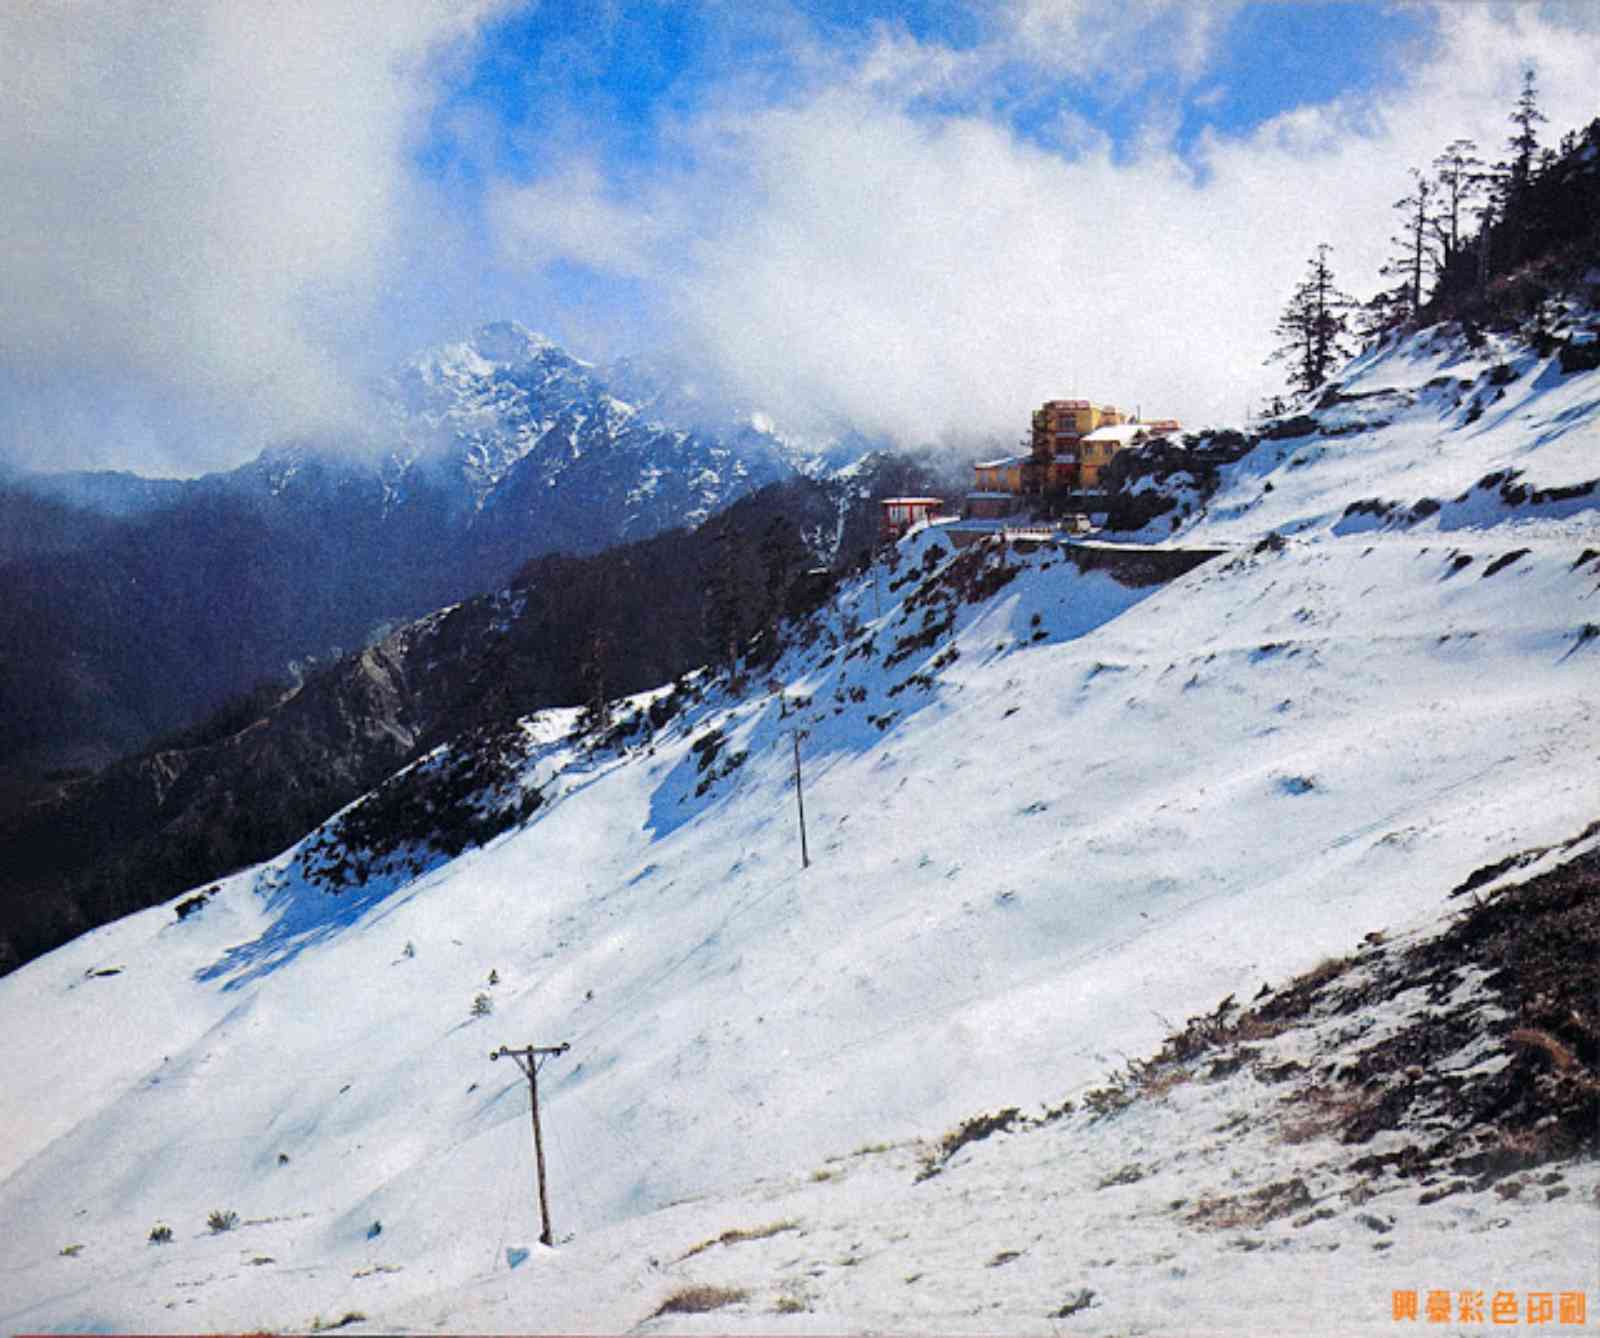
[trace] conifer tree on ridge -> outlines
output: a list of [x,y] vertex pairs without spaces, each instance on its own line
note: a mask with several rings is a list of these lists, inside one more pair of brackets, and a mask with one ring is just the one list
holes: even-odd
[[1354,300],[1337,286],[1328,257],[1333,247],[1321,242],[1309,260],[1305,277],[1278,318],[1274,333],[1282,341],[1268,359],[1268,363],[1283,361],[1289,364],[1288,378],[1291,390],[1298,395],[1312,392],[1325,383],[1332,369],[1351,352],[1346,343]]

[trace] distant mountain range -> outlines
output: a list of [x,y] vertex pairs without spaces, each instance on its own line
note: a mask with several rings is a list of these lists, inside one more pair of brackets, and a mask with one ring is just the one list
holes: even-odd
[[[531,710],[654,687],[704,663],[716,651],[706,615],[713,583],[745,619],[735,634],[754,638],[764,622],[824,595],[830,582],[811,569],[817,564],[841,565],[867,551],[876,538],[876,497],[903,491],[926,492],[936,475],[912,458],[879,452],[827,480],[793,476],[740,499],[699,528],[679,527],[584,558],[547,553],[525,564],[500,591],[470,597],[394,628],[334,662],[308,668],[298,684],[268,684],[236,694],[207,718],[97,770],[57,771],[47,782],[17,783],[0,814],[0,974],[85,930],[240,866],[271,855],[405,764],[462,733],[498,729]],[[212,635],[225,640],[227,607],[217,608]]]
[[585,554],[704,520],[740,497],[785,478],[825,475],[862,457],[872,444],[855,437],[812,445],[787,440],[762,419],[713,415],[686,389],[640,359],[598,369],[516,323],[483,325],[470,339],[420,353],[388,378],[369,445],[303,441],[271,448],[238,469],[189,480],[149,479],[126,473],[33,474],[0,479],[0,812],[7,783],[100,764],[184,723],[264,679],[286,677],[292,664],[365,644],[383,627],[505,583],[523,562],[546,553]]

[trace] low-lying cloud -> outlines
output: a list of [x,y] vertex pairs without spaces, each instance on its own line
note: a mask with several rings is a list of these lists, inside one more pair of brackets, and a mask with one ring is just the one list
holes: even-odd
[[399,0],[377,9],[354,0],[289,0],[271,5],[195,0],[150,5],[88,0],[84,3],[7,5],[0,12],[0,232],[7,270],[0,305],[0,452],[34,466],[111,464],[192,470],[236,461],[252,446],[292,432],[340,430],[362,418],[346,356],[393,264],[406,221],[426,207],[406,158],[451,52],[469,37],[485,5]]

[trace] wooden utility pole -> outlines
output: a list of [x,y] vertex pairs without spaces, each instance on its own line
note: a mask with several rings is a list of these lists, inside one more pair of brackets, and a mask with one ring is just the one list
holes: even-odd
[[809,868],[803,799],[802,777],[800,753],[800,740],[805,731],[795,729],[793,734],[795,781],[803,869]]
[[537,1184],[542,1230],[539,1240],[548,1247],[553,1245],[547,1197],[546,1176],[538,1105],[537,1076],[539,1056],[556,1056],[564,1053],[570,1048],[567,1042],[554,1047],[540,1047],[530,1046],[514,1049],[503,1045],[488,1056],[493,1062],[503,1055],[516,1059],[530,1085],[532,1127],[537,1169]]

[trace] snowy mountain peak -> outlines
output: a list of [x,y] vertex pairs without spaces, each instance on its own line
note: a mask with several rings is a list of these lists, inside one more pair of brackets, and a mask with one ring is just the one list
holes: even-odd
[[589,365],[571,356],[552,340],[514,321],[499,321],[479,326],[468,338],[431,347],[414,356],[399,373],[401,382],[418,382],[429,388],[459,386],[543,364],[558,372],[572,371],[580,374],[589,370]]
[[[695,389],[670,382],[644,359],[623,359],[604,369],[575,358],[550,339],[510,319],[479,326],[468,339],[426,350],[391,377],[385,388],[392,431],[401,441],[389,471],[397,498],[405,492],[402,475],[420,464],[455,515],[493,517],[492,527],[507,531],[518,518],[568,505],[585,513],[549,519],[562,544],[579,551],[685,524],[693,525],[745,494],[793,475],[823,473],[822,457],[782,437],[769,422],[707,420]],[[603,517],[595,508],[598,499],[615,500],[618,509]]]
[[532,361],[541,355],[553,350],[579,365],[588,365],[571,358],[553,341],[544,335],[530,330],[517,321],[509,320],[486,323],[475,330],[470,342],[477,355],[491,364],[509,367]]

